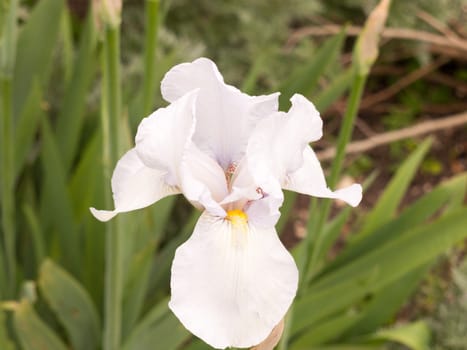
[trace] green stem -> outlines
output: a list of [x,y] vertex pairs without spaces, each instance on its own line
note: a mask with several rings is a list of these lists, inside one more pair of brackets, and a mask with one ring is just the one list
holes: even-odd
[[152,111],[155,93],[156,93],[156,81],[154,76],[155,70],[158,26],[159,12],[159,0],[147,0],[145,12],[146,16],[146,32],[145,41],[144,64],[143,98],[144,115],[148,114]]
[[1,133],[2,145],[1,164],[2,172],[1,177],[2,181],[1,185],[2,219],[2,224],[4,251],[4,255],[6,270],[5,274],[7,281],[5,291],[7,297],[13,297],[16,279],[15,249],[15,226],[14,179],[14,164],[13,160],[14,150],[12,116],[11,91],[12,85],[11,79],[5,78],[1,80],[2,94],[2,118]]
[[2,171],[1,178],[1,195],[3,243],[3,250],[0,263],[5,261],[5,271],[2,275],[6,278],[5,289],[0,291],[0,299],[3,293],[8,297],[14,297],[16,282],[16,276],[15,217],[14,176],[14,138],[13,119],[12,96],[12,82],[16,51],[17,10],[18,6],[18,0],[11,0],[7,8],[4,25],[3,35],[1,45],[2,47],[0,59],[1,111],[1,120],[0,124],[1,134],[1,167]]
[[[110,190],[108,190],[111,179],[112,170],[116,163],[120,154],[120,139],[121,101],[120,54],[120,41],[119,26],[106,28],[103,46],[103,63],[102,120],[104,176],[106,190],[106,205],[113,205]],[[121,334],[123,279],[122,231],[120,228],[119,219],[117,218],[107,224],[106,229],[106,259],[105,302],[104,310],[105,318],[103,346],[104,350],[115,350],[120,348]]]
[[288,343],[290,336],[292,323],[294,308],[295,303],[292,303],[285,317],[284,322],[284,328],[282,336],[278,345],[278,350],[287,350],[288,348]]
[[[358,110],[366,81],[368,75],[361,75],[356,73],[353,83],[341,131],[339,135],[336,155],[332,164],[331,171],[327,181],[330,188],[334,188],[338,179],[342,168],[345,155],[345,149],[351,138],[352,133],[355,120]],[[323,241],[323,228],[328,218],[332,203],[332,201],[328,199],[324,201],[323,208],[316,222],[308,221],[308,232],[315,232],[314,237],[314,242],[311,257],[306,263],[304,276],[308,276],[308,268],[312,274],[315,271]]]

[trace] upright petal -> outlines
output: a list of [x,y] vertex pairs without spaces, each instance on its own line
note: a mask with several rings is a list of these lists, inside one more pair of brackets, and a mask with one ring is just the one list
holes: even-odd
[[258,228],[249,223],[241,223],[220,218],[204,213],[199,220],[192,237],[177,249],[172,267],[171,289],[172,295],[169,306],[187,329],[215,348],[238,347],[250,347],[263,341],[284,316],[295,295],[298,281],[298,272],[292,257],[280,242],[274,228]]
[[150,205],[164,197],[173,194],[179,193],[178,188],[166,184],[164,180],[165,174],[159,170],[156,170],[145,166],[138,156],[134,147],[122,157],[117,164],[113,174],[111,183],[115,208],[113,211],[91,209],[92,214],[101,221],[108,221],[119,213],[139,209]]
[[200,58],[190,63],[183,63],[172,68],[165,76],[161,84],[162,95],[167,101],[172,102],[195,88],[200,90],[196,105],[197,126],[193,140],[202,151],[208,154],[214,159],[225,169],[231,164],[239,160],[244,153],[249,136],[254,126],[261,118],[269,115],[278,109],[278,94],[253,97],[243,93],[233,86],[225,84],[222,76],[213,62],[206,58]]
[[287,174],[296,170],[302,165],[303,161],[302,152],[309,142],[319,139],[322,135],[322,121],[314,105],[301,95],[294,95],[291,100],[292,106],[288,113],[279,112],[267,119],[259,122],[252,134],[248,144],[247,153],[248,164],[257,182],[263,183],[267,183],[271,181],[271,177],[281,181]]
[[166,173],[166,182],[172,185],[180,185],[180,181],[179,166],[184,154],[191,143],[196,121],[194,116],[195,110],[195,103],[198,92],[195,90],[186,94],[175,101],[165,108],[160,108],[148,117],[143,119],[138,128],[136,139],[136,150],[142,161],[149,167],[160,170]]
[[327,198],[334,198],[342,200],[355,207],[359,204],[362,198],[362,187],[358,184],[354,184],[342,189],[334,191],[330,190],[327,186],[324,174],[318,159],[312,149],[308,145],[303,152],[303,157],[304,161],[302,166],[294,172],[288,174],[283,183],[283,188],[289,190],[318,197]]
[[180,171],[182,191],[186,198],[195,206],[203,208],[212,214],[222,217],[225,216],[226,212],[219,203],[228,193],[224,171],[212,158],[201,152],[193,143],[185,154],[183,158]]
[[301,95],[294,95],[291,100],[292,106],[288,113],[277,113],[267,120],[259,122],[250,139],[247,150],[248,165],[251,173],[255,178],[257,184],[262,187],[264,191],[277,197],[281,187],[290,190],[318,197],[337,198],[345,201],[353,206],[359,205],[362,195],[361,185],[356,184],[340,190],[332,191],[327,187],[323,171],[318,160],[308,144],[322,137],[322,121],[314,105]]

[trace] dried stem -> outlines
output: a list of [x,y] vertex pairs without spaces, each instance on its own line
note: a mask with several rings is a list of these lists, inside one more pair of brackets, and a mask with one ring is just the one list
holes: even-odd
[[[467,125],[467,112],[462,113],[435,120],[430,120],[417,124],[413,126],[390,132],[378,134],[361,141],[351,142],[346,149],[346,154],[364,153],[374,148],[412,137],[417,137],[426,134],[438,131]],[[317,153],[317,156],[321,161],[334,159],[336,152],[336,147],[332,147]]]
[[[404,28],[385,28],[381,34],[383,38],[390,39],[396,39],[411,40],[425,42],[443,50],[447,56],[452,55],[454,51],[456,56],[465,57],[467,56],[467,41],[457,36],[455,37],[448,37],[441,35],[428,32]],[[286,45],[289,50],[296,45],[302,38],[309,36],[323,36],[334,35],[342,31],[343,27],[339,25],[329,25],[304,27],[294,32],[290,37]],[[345,28],[348,36],[358,36],[362,30],[362,27],[358,26],[349,26]]]

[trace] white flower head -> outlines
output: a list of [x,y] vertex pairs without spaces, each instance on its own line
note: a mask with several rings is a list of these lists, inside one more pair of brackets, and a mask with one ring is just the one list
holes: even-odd
[[172,68],[163,79],[161,88],[164,99],[171,103],[168,107],[159,109],[141,122],[136,135],[136,146],[125,154],[118,163],[111,179],[115,208],[112,212],[90,208],[95,217],[105,222],[117,214],[145,207],[168,195],[181,193],[192,203],[203,211],[191,237],[177,249],[172,266],[170,308],[188,330],[215,348],[254,346],[263,341],[284,316],[295,297],[298,281],[298,271],[293,259],[279,240],[275,227],[283,200],[282,188],[314,196],[341,199],[355,207],[361,201],[362,187],[356,184],[334,192],[327,188],[323,171],[315,154],[308,144],[322,137],[322,121],[314,105],[301,95],[294,95],[291,100],[292,106],[287,113],[278,111],[278,93],[264,96],[250,96],[225,83],[215,64],[207,58],[200,58],[190,63],[183,63]]

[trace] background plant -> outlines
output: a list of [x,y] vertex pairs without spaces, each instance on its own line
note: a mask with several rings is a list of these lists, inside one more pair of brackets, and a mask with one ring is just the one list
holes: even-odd
[[[281,90],[281,107],[286,109],[288,98],[297,91],[307,95],[322,112],[348,95],[339,146],[342,152],[354,126],[357,109],[367,76],[358,73],[359,61],[346,59],[354,44],[343,32],[320,41],[300,40],[293,51],[283,50],[290,31],[309,24],[309,16],[335,8],[335,13],[347,18],[349,8],[361,19],[370,11],[359,4],[292,2],[227,2],[223,5],[202,1],[195,6],[182,1],[162,2],[146,0],[144,13],[139,2],[124,3],[121,22],[108,22],[96,9],[80,19],[76,5],[54,0],[25,3],[2,0],[0,13],[1,35],[1,201],[2,213],[0,281],[0,349],[51,349],[207,349],[206,345],[191,336],[167,308],[170,266],[175,248],[189,236],[198,215],[181,199],[167,198],[148,209],[126,214],[110,229],[90,216],[88,206],[104,207],[109,198],[108,173],[120,150],[130,146],[138,120],[162,105],[157,85],[165,71],[174,64],[205,53],[218,61],[228,80],[253,94]],[[395,341],[414,349],[430,349],[429,325],[423,321],[394,325],[398,312],[440,255],[467,236],[465,199],[467,176],[462,170],[409,205],[400,206],[433,140],[420,141],[416,140],[397,154],[394,175],[370,209],[354,217],[350,208],[331,208],[329,201],[315,201],[311,204],[306,239],[292,240],[286,221],[294,215],[296,197],[288,192],[279,226],[301,269],[300,293],[287,317],[285,331],[279,349],[377,349]],[[328,259],[344,230],[353,232],[335,259]],[[334,161],[330,181],[334,185],[340,177],[342,161]],[[373,175],[367,181],[367,187],[378,180]],[[361,166],[356,168],[357,175],[363,178]],[[376,86],[370,75],[370,90]],[[105,257],[114,261],[105,267]],[[463,68],[456,68],[456,74],[462,75]]]

